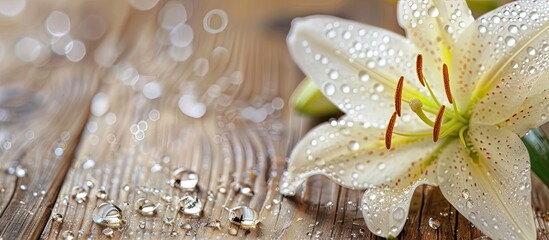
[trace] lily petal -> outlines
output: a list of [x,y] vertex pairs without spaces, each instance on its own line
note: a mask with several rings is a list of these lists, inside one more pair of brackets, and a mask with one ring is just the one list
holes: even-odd
[[[395,236],[399,235],[403,228],[409,212],[410,203],[414,192],[416,188],[424,184],[428,185],[435,186],[434,181],[425,178],[416,180],[412,185],[402,185],[399,187],[379,187],[366,190],[363,196],[362,203],[362,207],[363,215],[369,230],[378,236],[384,237]],[[432,165],[431,168],[436,168],[436,165]]]
[[[403,37],[389,31],[351,21],[329,16],[312,16],[294,20],[287,41],[289,48],[294,60],[309,78],[313,80],[328,99],[353,119],[369,123],[374,126],[380,126],[386,123],[394,111],[394,101],[395,88],[400,76],[404,76],[405,81],[403,95],[404,100],[412,97],[425,98],[424,94],[420,93],[419,84],[415,72],[415,59],[418,52],[412,43]],[[412,114],[409,108],[403,108],[403,114]]]
[[549,121],[549,89],[546,84],[545,89],[535,95],[529,96],[522,105],[516,113],[512,115],[512,117],[503,122],[499,126],[515,133],[520,136],[522,136],[529,131],[529,129],[538,127]]
[[407,36],[417,47],[425,55],[424,59],[425,65],[436,69],[426,69],[432,74],[426,74],[430,84],[441,99],[444,93],[443,82],[440,74],[444,63],[448,64],[450,70],[453,70],[451,50],[455,46],[456,40],[461,34],[474,20],[468,7],[465,0],[455,0],[451,1],[443,0],[400,0],[398,6],[398,22],[405,30]]
[[518,136],[512,132],[500,129],[494,126],[485,126],[477,125],[470,128],[468,134],[470,147],[466,149],[460,142],[456,141],[441,155],[437,171],[440,188],[446,199],[464,216],[484,233],[493,239],[536,239],[536,233],[533,214],[531,206],[530,169],[529,157],[526,148]]
[[[549,46],[546,41],[549,37],[549,6],[546,1],[515,1],[486,14],[478,19],[466,29],[459,39],[453,52],[454,60],[451,78],[457,80],[452,82],[452,89],[455,93],[456,102],[462,106],[470,106],[483,99],[476,107],[477,115],[472,117],[473,122],[488,124],[496,124],[507,119],[523,102],[538,77],[534,77],[543,71],[549,63]],[[484,114],[483,109],[492,109],[491,114]]]
[[433,143],[430,137],[422,139],[417,138],[413,140],[404,137],[394,136],[393,141],[394,148],[387,150],[385,144],[385,129],[370,127],[364,127],[363,123],[359,123],[348,119],[344,119],[322,124],[310,131],[304,136],[293,150],[289,160],[288,171],[282,181],[280,192],[286,195],[294,195],[297,188],[310,176],[320,174],[325,175],[342,186],[353,189],[364,189],[395,181],[401,184],[408,185],[412,183],[402,181],[413,177],[417,177],[423,173],[428,174],[425,169],[436,160],[430,155],[436,150],[439,143]]

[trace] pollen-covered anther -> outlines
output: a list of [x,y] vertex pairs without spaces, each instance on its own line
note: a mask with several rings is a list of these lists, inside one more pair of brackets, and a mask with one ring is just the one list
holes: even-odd
[[405,77],[401,76],[398,82],[396,87],[395,98],[395,111],[400,118],[401,115],[401,111],[402,95],[404,78]]
[[385,144],[387,149],[390,149],[391,147],[392,136],[394,128],[394,126],[396,122],[397,113],[395,112],[394,112],[391,117],[387,126],[386,132],[385,135]]
[[421,54],[418,54],[416,60],[416,70],[419,81],[421,84],[421,85],[425,87],[424,77],[423,72],[423,58]]
[[438,141],[442,124],[442,120],[444,115],[445,106],[443,105],[441,105],[441,106],[436,117],[433,128],[433,141],[436,142]]
[[443,69],[442,67],[443,74],[444,86],[446,95],[448,100],[450,104],[453,104],[453,97],[451,92],[449,75],[448,70],[448,68],[446,64],[443,64]]

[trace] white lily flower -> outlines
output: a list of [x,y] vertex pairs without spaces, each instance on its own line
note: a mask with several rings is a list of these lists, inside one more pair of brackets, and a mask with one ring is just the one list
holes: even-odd
[[536,232],[531,204],[530,165],[528,151],[520,139],[529,129],[546,123],[549,112],[549,78],[545,75],[549,62],[549,5],[547,1],[516,1],[488,13],[475,21],[464,0],[404,0],[398,4],[399,23],[406,31],[407,38],[379,28],[329,16],[313,16],[295,20],[287,40],[292,57],[306,75],[314,81],[325,95],[346,114],[342,119],[323,124],[310,131],[297,145],[290,156],[288,170],[281,184],[281,194],[290,195],[310,176],[317,174],[325,175],[345,187],[356,189],[366,189],[363,199],[363,212],[368,228],[377,235],[382,237],[395,236],[400,233],[407,218],[410,201],[415,188],[423,184],[439,186],[443,194],[454,207],[484,233],[494,239],[536,239]]

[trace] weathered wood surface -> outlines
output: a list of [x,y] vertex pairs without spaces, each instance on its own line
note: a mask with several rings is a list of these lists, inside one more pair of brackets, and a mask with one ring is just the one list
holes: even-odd
[[[115,238],[167,239],[182,238],[313,239],[376,239],[366,228],[359,206],[362,193],[342,188],[322,177],[312,177],[297,197],[283,198],[276,190],[287,157],[293,146],[312,125],[312,121],[297,114],[288,107],[288,100],[292,91],[303,76],[292,62],[285,47],[284,40],[291,18],[316,13],[323,13],[351,18],[396,30],[394,3],[386,1],[240,1],[182,1],[189,15],[188,23],[194,29],[193,54],[187,61],[176,63],[166,56],[166,48],[156,41],[157,14],[164,1],[150,11],[135,11],[124,1],[102,1],[81,3],[58,1],[54,4],[38,4],[26,7],[27,24],[4,23],[7,39],[16,39],[43,28],[42,22],[53,9],[61,9],[69,14],[75,27],[85,14],[94,13],[103,16],[109,27],[105,36],[87,45],[88,54],[82,63],[70,63],[58,56],[39,67],[17,63],[1,67],[1,88],[18,87],[36,92],[42,102],[37,109],[15,122],[1,125],[0,176],[0,239],[63,239],[70,233],[79,239],[92,236],[97,239],[107,238],[102,234],[102,227],[93,224],[91,213],[96,205],[105,201],[95,197],[99,190],[106,190],[109,200],[121,206],[128,226],[115,232]],[[409,219],[399,239],[474,239],[483,236],[445,200],[437,188],[423,187],[415,192]],[[174,200],[183,193],[166,185],[170,170],[178,166],[195,170],[200,176],[198,195],[205,207],[200,218],[187,217],[175,211]],[[130,86],[121,81],[111,67],[98,67],[93,58],[94,50],[115,44],[118,55],[114,63],[130,62],[141,75],[136,84]],[[533,187],[533,205],[536,212],[539,239],[549,239],[549,189],[534,178]],[[257,229],[245,230],[229,223],[225,208],[239,205],[250,206],[260,213],[261,224]],[[228,15],[229,23],[226,30],[218,34],[206,33],[203,28],[203,17],[212,9],[223,9]],[[177,108],[181,94],[192,94],[207,107],[205,115],[197,119],[186,116]],[[143,217],[134,211],[134,202],[141,197],[146,197],[161,204],[159,213],[153,217]],[[109,97],[108,114],[90,114],[91,98],[101,93]],[[142,87],[149,81],[157,81],[163,88],[162,97],[152,100],[143,97]],[[70,193],[75,186],[88,187],[91,183],[87,201],[78,205]],[[255,195],[248,197],[231,190],[232,183],[246,183],[253,187]],[[5,170],[19,165],[27,169],[26,175],[20,178],[7,174]],[[196,63],[199,58],[209,60],[209,67],[204,75]],[[438,219],[442,225],[436,230],[428,226],[428,218]],[[187,231],[179,227],[180,222],[191,224],[193,230]],[[163,217],[176,218],[173,225],[164,224]],[[55,214],[62,214],[63,222],[57,222],[50,218]],[[166,193],[175,198],[169,203],[161,199]],[[211,53],[218,47],[224,47],[228,52]],[[220,221],[220,228],[209,226],[216,220]],[[136,124],[144,135],[134,134]],[[219,19],[212,19],[212,24],[220,24]],[[140,227],[140,221],[145,221],[145,227]]]

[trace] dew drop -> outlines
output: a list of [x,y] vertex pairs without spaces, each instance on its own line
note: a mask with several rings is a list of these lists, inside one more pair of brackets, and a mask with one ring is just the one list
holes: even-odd
[[364,71],[360,71],[358,74],[359,79],[363,82],[368,82],[370,80],[370,76]]
[[472,200],[470,199],[469,198],[466,202],[466,206],[469,208],[473,208],[474,206],[474,204]]
[[113,237],[114,233],[114,230],[111,228],[108,227],[102,230],[103,235],[104,235],[110,238]]
[[377,166],[378,170],[384,170],[386,168],[386,164],[382,162],[383,163],[379,163]]
[[519,28],[515,25],[511,25],[508,27],[508,31],[513,34],[519,33],[518,32]]
[[359,143],[353,140],[352,140],[350,141],[349,141],[348,145],[348,149],[351,151],[358,151],[360,147]]
[[403,208],[399,207],[395,209],[392,213],[393,218],[398,221],[400,221],[404,219],[405,217],[405,212]]
[[516,40],[515,38],[511,36],[507,36],[505,39],[506,45],[510,47],[514,46],[516,44]]
[[106,200],[108,196],[106,191],[102,189],[100,190],[96,193],[96,198],[104,200]]
[[500,17],[496,15],[497,16],[493,16],[491,19],[492,22],[496,24],[500,23],[501,22],[501,18]]
[[532,12],[530,15],[530,19],[533,20],[535,20],[539,19],[539,13],[535,12]]
[[92,216],[94,223],[104,227],[118,228],[124,225],[125,221],[122,214],[122,210],[119,207],[112,203],[102,203],[94,209]]
[[324,90],[325,95],[330,96],[334,95],[336,91],[336,87],[332,84],[330,83],[326,83],[323,88]]
[[329,38],[335,38],[337,34],[336,33],[335,31],[331,29],[332,30],[328,30],[326,33],[326,36]]
[[342,38],[346,40],[350,39],[352,36],[351,32],[349,31],[344,31],[342,34]]
[[446,25],[444,28],[446,32],[450,34],[453,33],[453,27],[449,25]]
[[528,71],[530,74],[534,74],[538,71],[537,70],[534,66],[530,66],[528,69]]
[[429,218],[428,223],[429,227],[430,227],[435,230],[437,230],[440,226],[440,221],[437,219],[433,218]]
[[173,225],[174,221],[175,221],[174,218],[170,217],[165,217],[162,219],[164,224],[172,226],[170,225]]
[[527,50],[528,55],[533,56],[536,54],[536,49],[531,47],[528,47]]
[[158,82],[154,81],[147,83],[143,86],[143,91],[142,89],[143,94],[147,99],[151,99],[152,100],[158,98],[162,95],[162,87]]
[[135,210],[139,213],[144,216],[152,216],[156,214],[157,213],[158,205],[151,201],[145,198],[138,198],[134,205]]
[[178,168],[171,172],[171,177],[169,181],[170,186],[186,191],[194,191],[198,183],[199,179],[199,177],[197,173],[191,170],[190,170],[183,168]]
[[384,91],[384,87],[383,85],[379,83],[375,83],[374,86],[374,90],[379,93],[383,92]]
[[348,85],[344,84],[341,86],[341,90],[343,94],[344,93],[346,94],[350,92],[351,90],[351,89]]
[[238,206],[229,210],[229,218],[230,222],[231,222],[238,225],[242,228],[244,229],[248,229],[255,228],[258,223],[259,223],[258,214],[255,210],[246,206]]
[[338,72],[334,70],[330,70],[328,73],[328,77],[333,80],[337,80],[339,78],[339,74]]
[[475,213],[474,212],[470,212],[468,215],[468,218],[472,220],[475,220],[477,217]]
[[437,7],[433,6],[429,8],[428,11],[429,16],[434,17],[438,17],[439,15],[439,11]]
[[486,33],[487,32],[487,28],[483,25],[479,25],[478,27],[478,31],[481,33]]
[[88,192],[83,188],[78,186],[77,186],[72,189],[71,194],[72,198],[79,204],[83,203],[87,201]]
[[470,193],[468,189],[463,189],[461,193],[461,195],[464,199],[468,199],[470,197]]
[[356,169],[360,171],[364,170],[365,169],[365,165],[362,163],[357,163],[355,166]]
[[202,204],[201,200],[195,197],[191,196],[185,196],[180,200],[178,204],[179,210],[180,211],[185,214],[190,215],[199,216],[202,210]]
[[63,216],[61,214],[57,213],[53,215],[52,220],[58,223],[62,223],[63,221]]
[[70,230],[65,230],[67,231],[64,231],[62,235],[64,240],[71,240],[75,239],[75,237],[74,233]]

